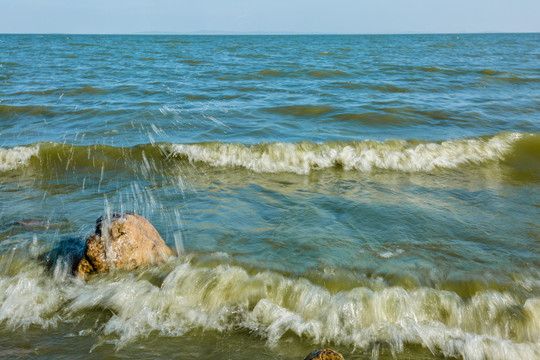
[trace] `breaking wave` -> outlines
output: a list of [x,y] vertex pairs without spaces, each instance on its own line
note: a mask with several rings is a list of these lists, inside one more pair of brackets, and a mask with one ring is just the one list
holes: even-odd
[[169,146],[172,156],[185,158],[192,162],[201,162],[214,166],[231,166],[242,167],[257,172],[290,172],[300,174],[307,174],[314,170],[337,167],[347,170],[370,171],[377,169],[410,172],[428,172],[438,169],[450,169],[469,164],[477,165],[494,161],[503,161],[514,149],[516,144],[524,137],[533,137],[537,143],[540,139],[539,135],[512,133],[503,133],[494,136],[433,142],[390,140],[382,142],[368,140],[360,141],[314,143],[310,142],[290,143],[265,143],[249,145],[221,143],[185,144],[174,144]]
[[337,168],[349,171],[368,172],[378,170],[406,172],[430,172],[467,166],[477,166],[503,162],[520,170],[537,176],[540,160],[540,134],[502,133],[490,136],[433,142],[400,139],[383,141],[366,140],[362,141],[333,141],[318,143],[305,141],[296,143],[261,143],[249,145],[236,143],[215,142],[191,144],[175,144],[167,143],[139,145],[126,148],[103,145],[74,145],[54,143],[44,143],[0,149],[0,171],[8,171],[30,166],[39,168],[43,171],[54,169],[82,168],[86,170],[121,169],[128,171],[163,171],[176,163],[188,162],[202,166],[223,167],[239,167],[260,173],[275,173],[282,172],[305,174],[322,169]]
[[6,171],[16,169],[27,165],[31,157],[38,155],[39,149],[39,145],[35,145],[31,146],[19,146],[11,148],[0,148],[0,171]]
[[31,326],[49,328],[84,317],[93,317],[95,308],[110,314],[95,322],[94,328],[84,330],[96,334],[101,341],[111,341],[120,348],[152,332],[164,336],[180,336],[192,330],[228,332],[243,329],[264,339],[270,348],[291,337],[298,337],[317,344],[338,344],[376,353],[379,346],[388,347],[395,356],[411,344],[429,349],[434,355],[467,359],[537,359],[540,355],[540,298],[519,299],[508,293],[490,290],[478,292],[470,298],[462,298],[453,292],[423,287],[408,289],[386,286],[382,283],[365,284],[338,292],[333,292],[304,278],[293,278],[271,271],[249,271],[238,265],[222,263],[215,266],[196,265],[192,254],[169,262],[160,267],[140,270],[131,275],[120,272],[96,277],[87,282],[71,278],[59,268],[49,277],[37,263],[14,256],[0,274],[0,323],[14,330]]

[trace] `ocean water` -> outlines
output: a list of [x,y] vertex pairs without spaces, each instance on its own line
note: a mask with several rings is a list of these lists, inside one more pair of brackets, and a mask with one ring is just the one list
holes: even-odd
[[[540,359],[540,34],[324,36],[153,36],[0,35],[0,358],[61,358],[302,359],[313,350],[330,346],[350,359]],[[40,256],[66,242],[80,246],[100,215],[110,212],[135,212],[149,219],[177,255],[163,265],[96,276],[87,281],[73,277],[62,260],[49,271]]]

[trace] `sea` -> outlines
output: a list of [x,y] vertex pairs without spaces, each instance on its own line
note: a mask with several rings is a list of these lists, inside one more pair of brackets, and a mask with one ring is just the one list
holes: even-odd
[[[303,359],[310,351],[330,347],[348,359],[540,359],[540,33],[523,34],[347,35],[0,35],[0,358],[65,359]],[[43,256],[64,245],[79,249],[94,229],[98,216],[129,211],[146,217],[176,254],[163,264],[138,268],[134,271],[116,270],[84,280],[71,274],[69,255],[50,265]]]

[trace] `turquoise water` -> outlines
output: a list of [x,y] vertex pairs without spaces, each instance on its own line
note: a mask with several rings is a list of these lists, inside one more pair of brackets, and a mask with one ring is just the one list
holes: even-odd
[[[540,194],[540,34],[449,35],[341,36],[150,36],[0,35],[0,357],[301,359],[314,349],[330,346],[344,354],[346,359],[517,359],[540,358]],[[39,256],[66,241],[78,243],[92,232],[96,218],[109,211],[132,211],[148,218],[178,255],[162,266],[97,276],[86,282],[71,276],[64,265],[48,272]]]

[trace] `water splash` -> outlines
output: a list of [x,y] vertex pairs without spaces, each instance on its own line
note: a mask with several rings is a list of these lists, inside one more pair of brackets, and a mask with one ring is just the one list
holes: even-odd
[[[152,332],[165,336],[181,336],[191,330],[229,332],[242,327],[265,339],[268,347],[273,348],[292,335],[318,344],[332,343],[378,354],[377,344],[386,344],[394,354],[401,354],[410,343],[426,347],[435,355],[468,359],[504,359],[508,358],[535,359],[540,355],[540,299],[532,296],[523,303],[509,294],[496,291],[481,291],[469,299],[463,298],[452,292],[422,287],[407,290],[401,287],[361,286],[335,293],[304,278],[292,278],[270,271],[250,272],[238,265],[220,264],[214,267],[195,265],[193,255],[170,261],[157,268],[142,269],[130,274],[116,272],[95,278],[87,283],[64,276],[45,276],[39,266],[18,255],[10,277],[5,266],[0,275],[0,322],[13,329],[37,325],[45,328],[57,326],[61,322],[91,315],[94,308],[107,309],[111,315],[102,319],[93,331],[121,348]],[[58,267],[55,272],[66,274]]]

